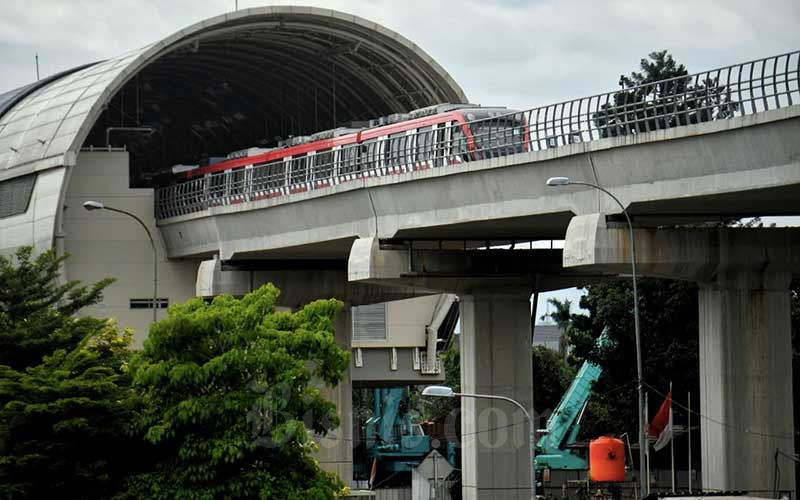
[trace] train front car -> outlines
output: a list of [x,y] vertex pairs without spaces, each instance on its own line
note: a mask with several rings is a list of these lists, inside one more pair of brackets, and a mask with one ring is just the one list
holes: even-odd
[[504,108],[481,108],[471,108],[460,111],[468,126],[471,137],[470,145],[471,159],[476,160],[500,157],[529,151],[529,144],[530,136],[528,124],[524,114],[518,111]]

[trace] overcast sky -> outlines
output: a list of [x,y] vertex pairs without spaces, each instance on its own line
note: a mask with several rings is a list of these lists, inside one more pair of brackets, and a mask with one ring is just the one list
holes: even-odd
[[[473,102],[524,108],[615,89],[620,75],[636,69],[639,59],[654,50],[668,49],[693,72],[752,59],[800,49],[800,0],[673,0],[669,2],[575,0],[509,0],[493,2],[470,0],[334,0],[305,2],[272,2],[276,4],[300,4],[331,8],[354,14],[385,25],[417,43],[449,71]],[[235,9],[235,0],[4,0],[0,25],[0,93],[35,80],[34,53],[39,52],[41,73],[45,75],[88,62],[108,58],[151,43],[197,21]],[[239,9],[264,4],[253,0],[239,0]]]
[[[677,60],[695,72],[800,49],[800,0],[673,0],[663,3],[646,0],[599,1],[595,0],[505,0],[493,2],[474,0],[330,0],[298,2],[275,1],[271,4],[300,4],[336,9],[375,21],[404,35],[427,51],[456,79],[472,102],[523,109],[615,89],[620,75],[637,69],[639,60],[654,50],[668,49]],[[39,52],[42,76],[89,62],[107,58],[149,44],[197,21],[233,10],[236,0],[3,0],[0,27],[0,93],[35,80],[34,53]],[[239,9],[265,4],[257,1],[239,0]],[[566,293],[576,303],[580,293],[574,289]],[[542,315],[547,300],[544,296],[539,303]]]

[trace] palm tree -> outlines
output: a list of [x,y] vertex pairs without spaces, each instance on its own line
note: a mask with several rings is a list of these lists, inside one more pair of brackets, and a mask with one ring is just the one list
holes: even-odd
[[559,353],[566,362],[568,354],[568,335],[572,328],[572,318],[571,309],[572,301],[568,299],[560,300],[551,296],[548,300],[548,304],[554,306],[554,310],[541,316],[542,321],[551,320],[556,324],[561,332],[559,342]]

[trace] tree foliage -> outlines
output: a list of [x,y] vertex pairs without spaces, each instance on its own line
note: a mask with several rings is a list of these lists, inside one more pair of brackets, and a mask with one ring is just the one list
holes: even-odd
[[90,287],[82,286],[76,281],[61,283],[59,276],[61,267],[67,256],[56,257],[55,252],[51,250],[34,257],[32,247],[21,247],[12,258],[0,256],[0,364],[16,369],[23,369],[37,364],[58,349],[72,349],[90,332],[96,330],[96,321],[91,319],[76,320],[71,316],[84,307],[101,301],[103,289],[112,283],[113,279],[102,280]]
[[57,258],[53,252],[46,252],[33,259],[31,248],[23,248],[12,258],[0,257],[0,427],[0,498],[110,498],[121,491],[126,473],[137,463],[137,445],[125,432],[136,399],[131,390],[127,364],[131,332],[120,335],[113,321],[72,317],[78,310],[101,299],[102,290],[111,280],[104,280],[87,289],[76,282],[58,284],[58,271],[65,257]]
[[613,101],[603,104],[600,111],[593,115],[593,121],[603,137],[612,137],[634,134],[732,117],[739,104],[732,100],[730,89],[719,83],[719,74],[715,78],[707,77],[701,81],[692,79],[684,65],[676,63],[667,50],[649,53],[649,59],[640,59],[640,72],[632,72],[629,76],[621,75],[619,84],[624,88],[611,96]]
[[538,415],[547,415],[555,409],[569,386],[576,372],[564,359],[559,353],[543,346],[534,346],[532,351],[534,396],[534,406]]
[[168,317],[155,325],[134,363],[136,388],[143,394],[144,407],[135,424],[154,449],[154,469],[131,479],[131,492],[136,498],[173,499],[256,498],[314,499],[334,497],[344,487],[334,475],[322,471],[310,454],[316,448],[308,429],[323,434],[338,423],[334,404],[325,399],[318,385],[334,386],[341,379],[348,364],[348,353],[335,345],[333,324],[342,304],[334,299],[313,302],[296,313],[278,312],[273,308],[279,292],[273,285],[267,285],[239,300],[227,295],[217,297],[209,304],[198,298],[170,308]]
[[[576,337],[582,339],[598,339],[604,327],[608,327],[609,342],[602,350],[596,347],[594,341],[576,343],[574,353],[576,357],[591,360],[603,367],[603,373],[593,388],[592,404],[588,408],[581,431],[587,438],[610,433],[636,432],[638,406],[636,392],[636,350],[632,309],[633,301],[631,281],[626,279],[612,282],[587,286],[588,294],[582,298],[581,305],[590,312],[590,322],[579,327]],[[689,282],[640,277],[638,284],[642,343],[643,377],[648,384],[666,393],[671,381],[676,393],[683,394],[690,390],[699,402],[698,313],[697,285]],[[660,403],[659,396],[654,396],[652,404],[655,409]]]

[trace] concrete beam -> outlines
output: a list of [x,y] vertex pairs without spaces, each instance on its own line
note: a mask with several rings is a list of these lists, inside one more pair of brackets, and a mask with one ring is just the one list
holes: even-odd
[[343,269],[271,269],[261,270],[255,267],[245,270],[225,270],[222,262],[217,258],[201,262],[198,271],[196,286],[196,296],[211,297],[224,293],[239,296],[244,295],[266,283],[272,283],[282,291],[277,305],[296,308],[319,298],[337,298],[351,305],[364,305],[422,296],[431,294],[417,288],[405,287],[401,285],[391,287],[380,284],[365,282],[349,283],[347,271]]
[[[791,228],[714,228],[692,229],[635,229],[634,234],[637,256],[636,263],[638,273],[645,275],[702,282],[710,281],[726,271],[744,271],[784,270],[799,275],[800,271],[800,230]],[[630,249],[630,233],[627,225],[606,223],[604,214],[594,214],[574,217],[568,227],[564,245],[563,264],[565,269],[581,270],[603,274],[629,274],[631,270]]]
[[376,238],[364,238],[354,241],[348,264],[348,279],[352,282],[404,287],[428,291],[442,291],[461,294],[486,293],[493,290],[507,292],[512,289],[524,292],[556,290],[607,279],[607,276],[581,270],[569,270],[562,267],[561,249],[459,249],[421,249],[408,243],[384,245]]

